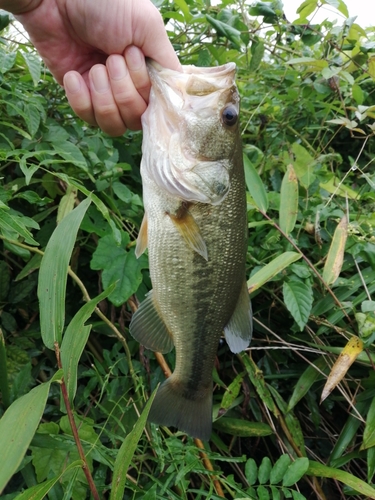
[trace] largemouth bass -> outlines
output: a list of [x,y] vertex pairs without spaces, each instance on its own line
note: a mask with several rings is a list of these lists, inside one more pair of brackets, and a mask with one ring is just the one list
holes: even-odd
[[149,420],[157,424],[176,427],[194,437],[208,441],[212,428],[212,373],[219,340],[223,332],[232,352],[238,353],[249,345],[252,329],[251,307],[246,284],[245,267],[247,243],[247,223],[245,186],[239,125],[239,96],[235,81],[235,63],[229,63],[221,67],[207,68],[185,66],[181,72],[164,69],[152,61],[148,66],[152,86],[148,108],[142,117],[143,137],[141,172],[145,213],[135,251],[138,257],[148,246],[150,272],[153,288],[134,315],[130,327],[131,335],[147,348],[164,353],[176,347],[176,365],[173,374],[159,387],[149,415]]

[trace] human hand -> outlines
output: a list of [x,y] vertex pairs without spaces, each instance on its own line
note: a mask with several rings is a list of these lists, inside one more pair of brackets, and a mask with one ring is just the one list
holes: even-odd
[[176,70],[180,70],[180,63],[167,37],[161,16],[150,0],[66,0],[0,0],[0,7],[13,12],[26,29],[33,43],[48,67],[59,83],[63,84],[70,104],[77,115],[92,125],[98,125],[107,133],[114,136],[121,135],[129,128],[134,130],[142,128],[140,118],[147,107],[150,83],[145,63],[145,56],[153,59],[162,65]]

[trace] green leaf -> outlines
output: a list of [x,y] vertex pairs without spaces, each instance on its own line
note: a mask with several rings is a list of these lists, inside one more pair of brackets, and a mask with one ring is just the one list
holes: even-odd
[[150,409],[158,388],[156,388],[152,394],[133,429],[126,437],[121,446],[118,452],[113,472],[112,485],[110,496],[110,500],[122,500],[124,493],[127,472],[143,430],[145,426]]
[[183,14],[185,19],[186,23],[190,23],[192,18],[192,14],[190,12],[189,7],[185,1],[186,0],[174,0],[174,3],[179,7]]
[[299,492],[295,490],[292,490],[292,496],[293,500],[306,500],[306,497]]
[[[317,178],[313,172],[315,166],[317,162],[303,146],[298,143],[294,143],[292,146],[292,151],[294,155],[294,159],[292,162],[295,173],[301,185],[307,189],[315,180]],[[288,162],[289,165],[289,159]]]
[[375,489],[369,485],[365,482],[349,473],[330,467],[324,465],[318,462],[313,461],[309,461],[309,466],[306,474],[311,476],[320,477],[331,478],[339,481],[353,489],[361,494],[366,496],[371,499],[375,499]]
[[93,312],[98,303],[109,295],[115,287],[115,283],[101,294],[83,305],[73,318],[69,324],[64,335],[61,345],[61,361],[64,372],[64,377],[67,389],[69,400],[71,405],[75,396],[77,385],[77,376],[78,364],[89,335],[92,326],[83,326]]
[[2,51],[0,51],[0,74],[4,74],[11,69],[14,65],[16,59],[17,53],[15,52],[11,52],[7,53]]
[[312,285],[297,281],[283,282],[283,294],[285,305],[294,318],[300,329],[301,332],[308,321],[311,310],[313,301]]
[[238,48],[242,45],[242,41],[240,36],[241,32],[228,24],[214,18],[207,14],[206,17],[207,21],[213,26],[219,36],[222,36],[226,38],[230,41]]
[[88,197],[75,209],[66,216],[54,231],[48,243],[40,266],[38,288],[38,297],[40,305],[40,323],[42,338],[45,345],[50,349],[54,350],[54,342],[56,341],[60,344],[64,325],[65,315],[65,300],[67,276],[69,263],[80,224],[91,201]]
[[246,186],[256,205],[259,210],[266,213],[268,208],[268,201],[267,194],[262,181],[256,169],[253,164],[244,152],[243,156],[245,175]]
[[60,474],[49,480],[42,483],[29,488],[17,496],[15,500],[42,500],[48,493],[52,488],[62,477],[65,473],[73,469],[82,467],[84,464],[82,460],[76,460],[67,466]]
[[245,475],[248,482],[250,486],[256,484],[258,476],[258,468],[256,463],[254,459],[253,458],[249,458],[246,463],[245,466]]
[[324,267],[322,276],[327,285],[333,284],[339,276],[343,265],[345,248],[348,234],[348,223],[347,216],[344,215],[335,230]]
[[363,442],[361,448],[361,450],[369,448],[375,446],[375,396],[372,401],[367,415],[365,428],[363,435]]
[[261,485],[257,487],[257,492],[258,500],[270,500],[270,495],[268,489],[262,485]]
[[250,61],[249,70],[251,72],[255,72],[258,68],[263,58],[265,50],[263,41],[262,41],[258,39],[252,43],[251,50],[251,57]]
[[35,87],[37,86],[41,77],[41,68],[42,62],[40,56],[34,52],[22,52],[22,55],[26,63],[33,81]]
[[32,227],[39,229],[39,225],[35,223],[32,219],[11,214],[5,210],[0,209],[0,229],[5,232],[14,232],[23,238],[27,244],[38,246],[39,245],[37,241],[33,239],[31,232],[27,229],[26,225],[31,225],[30,222],[32,222]]
[[295,385],[293,392],[288,404],[288,411],[292,410],[297,403],[305,396],[315,382],[325,377],[321,372],[323,371],[323,373],[328,372],[328,366],[324,356],[320,356],[317,360],[313,362],[313,364],[308,366],[302,374]]
[[7,483],[19,466],[34,435],[40,420],[43,414],[49,392],[51,381],[34,388],[27,394],[16,400],[5,412],[0,421],[0,445],[2,465],[0,468],[0,493],[5,487]]
[[273,432],[269,425],[261,422],[251,422],[251,421],[233,418],[222,417],[214,422],[214,428],[218,430],[226,433],[233,436],[244,437],[250,437],[255,436],[255,437],[271,435]]
[[287,469],[283,478],[282,484],[287,487],[291,486],[299,481],[307,471],[309,468],[309,461],[306,457],[297,458],[293,463],[291,463]]
[[277,257],[257,272],[248,280],[247,285],[250,293],[252,293],[263,285],[291,264],[301,258],[301,254],[294,252],[285,252]]
[[117,306],[122,305],[132,294],[136,292],[142,281],[142,270],[148,266],[146,257],[142,256],[138,259],[136,258],[133,247],[127,250],[127,245],[131,242],[128,233],[122,233],[122,239],[121,246],[118,246],[112,234],[107,235],[100,239],[91,261],[91,269],[102,270],[102,281],[105,290],[114,283],[116,283],[116,287],[109,297],[110,301]]
[[297,219],[298,211],[298,181],[294,170],[293,165],[289,164],[288,166],[282,182],[280,196],[280,210],[279,208],[280,216],[279,224],[281,230],[288,236],[293,230]]
[[274,465],[270,473],[270,484],[279,484],[282,480],[291,462],[290,456],[286,454],[282,454],[278,459]]
[[270,479],[270,475],[272,467],[272,464],[270,458],[266,456],[267,457],[264,457],[259,467],[258,475],[258,479],[260,484],[264,484],[268,483]]
[[231,407],[234,401],[237,397],[240,391],[242,382],[243,382],[244,373],[242,373],[237,375],[227,388],[224,394],[221,402],[220,409],[227,410]]

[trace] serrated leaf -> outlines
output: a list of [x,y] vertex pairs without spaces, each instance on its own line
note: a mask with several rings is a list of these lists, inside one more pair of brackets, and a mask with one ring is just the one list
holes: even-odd
[[127,473],[129,467],[138,443],[146,423],[150,409],[158,388],[156,388],[152,394],[135,425],[132,431],[127,435],[120,448],[117,455],[113,473],[112,486],[110,496],[110,500],[122,500],[124,495],[124,491]]
[[5,53],[7,52],[0,51],[0,73],[4,74],[12,68],[15,62],[17,54],[16,52],[11,52]]
[[256,463],[254,459],[253,458],[249,458],[246,463],[245,466],[245,475],[248,482],[250,486],[256,484],[258,476],[258,468]]
[[297,219],[298,211],[298,182],[296,174],[294,170],[293,165],[289,164],[286,172],[283,178],[280,194],[279,222],[280,228],[287,236],[293,231]]
[[258,474],[258,480],[260,484],[264,484],[268,483],[270,479],[270,475],[272,468],[272,464],[270,458],[266,456],[267,457],[264,457],[259,467]]
[[283,282],[283,294],[285,305],[294,318],[300,329],[302,331],[308,320],[311,311],[313,300],[312,285],[297,281]]
[[303,476],[307,471],[309,467],[309,461],[306,457],[296,458],[296,460],[290,464],[285,473],[282,483],[285,487],[291,486],[298,482]]
[[102,270],[102,279],[104,290],[114,283],[116,283],[116,287],[109,297],[110,301],[117,306],[122,305],[132,294],[136,292],[143,279],[141,270],[149,266],[146,256],[142,256],[137,260],[133,247],[128,250],[127,246],[130,242],[130,236],[126,233],[122,233],[122,241],[119,247],[112,234],[107,235],[100,239],[97,247],[94,253],[90,265],[93,270]]
[[54,350],[54,342],[56,341],[60,344],[64,325],[65,315],[65,298],[68,267],[80,224],[91,201],[88,197],[75,209],[68,215],[64,218],[54,231],[48,243],[40,266],[38,288],[38,297],[40,305],[40,323],[42,338],[45,345],[50,349]]
[[30,104],[25,107],[24,114],[26,124],[28,129],[31,136],[34,137],[39,128],[41,118],[40,111],[34,105]]
[[356,336],[352,336],[338,357],[332,368],[322,392],[321,402],[325,400],[332,391],[341,381],[346,374],[348,370],[358,356],[363,350],[363,343],[361,339]]
[[248,280],[247,284],[249,292],[252,293],[287,267],[292,263],[300,259],[301,255],[295,252],[284,252],[269,263],[256,273]]
[[271,471],[270,476],[270,484],[279,484],[282,480],[284,476],[286,471],[291,463],[291,458],[286,454],[282,454],[278,459],[274,465]]
[[245,176],[246,185],[248,190],[254,201],[258,209],[265,213],[267,212],[268,206],[268,199],[266,191],[263,183],[256,169],[253,164],[244,152],[243,157]]
[[40,58],[37,54],[36,52],[22,52],[22,55],[25,61],[28,68],[33,81],[35,87],[37,86],[41,77],[41,72],[42,62]]
[[348,225],[347,216],[344,215],[335,230],[324,267],[322,276],[327,285],[333,284],[339,276],[343,265],[345,248],[348,234]]

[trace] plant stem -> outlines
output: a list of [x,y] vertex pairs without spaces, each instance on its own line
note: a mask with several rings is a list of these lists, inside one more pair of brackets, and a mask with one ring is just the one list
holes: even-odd
[[[94,500],[100,500],[100,498],[91,474],[86,458],[82,445],[79,438],[77,427],[75,422],[74,417],[70,404],[64,379],[63,377],[61,384],[61,389],[69,421],[77,448],[80,457],[84,464],[82,468],[88,482],[88,484]],[[59,345],[55,341],[55,351],[57,362],[58,368],[62,369]]]

